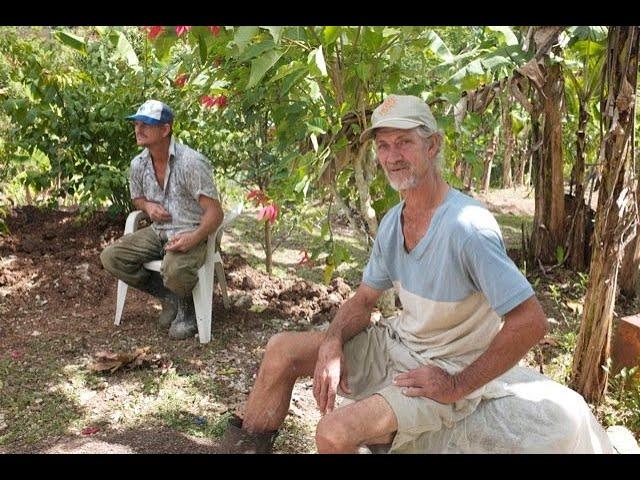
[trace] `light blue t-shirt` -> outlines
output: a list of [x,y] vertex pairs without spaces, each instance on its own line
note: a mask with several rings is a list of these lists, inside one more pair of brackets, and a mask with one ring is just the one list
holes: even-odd
[[380,290],[394,287],[403,305],[403,312],[389,323],[404,343],[423,356],[437,360],[456,370],[469,364],[483,352],[501,328],[501,317],[534,294],[530,284],[507,255],[498,224],[493,216],[482,204],[455,189],[450,188],[444,201],[436,210],[426,234],[408,254],[405,248],[401,222],[402,202],[391,209],[382,219],[369,261],[363,275],[363,282],[373,288]]

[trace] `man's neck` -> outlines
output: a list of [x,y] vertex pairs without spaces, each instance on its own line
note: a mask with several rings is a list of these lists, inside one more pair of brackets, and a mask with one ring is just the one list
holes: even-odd
[[168,138],[156,144],[148,146],[149,153],[151,157],[154,164],[160,166],[165,165],[168,161],[169,157],[169,153],[170,139]]
[[448,184],[435,172],[424,179],[423,183],[412,189],[406,190],[402,192],[405,203],[404,211],[405,215],[414,216],[420,216],[437,208],[444,200],[449,188]]

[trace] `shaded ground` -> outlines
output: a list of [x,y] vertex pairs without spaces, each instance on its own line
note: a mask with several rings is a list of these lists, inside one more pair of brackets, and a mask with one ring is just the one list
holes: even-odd
[[[116,281],[100,267],[99,252],[123,233],[124,218],[110,219],[100,213],[82,224],[73,212],[44,212],[28,206],[14,210],[6,222],[12,234],[0,238],[0,452],[101,453],[213,453],[229,413],[239,411],[249,392],[267,341],[273,334],[285,330],[304,330],[323,327],[355,286],[337,278],[328,287],[309,280],[309,271],[297,266],[297,250],[282,261],[288,273],[281,278],[268,276],[250,265],[237,253],[223,255],[232,307],[225,311],[216,288],[214,296],[212,342],[202,346],[196,339],[174,342],[155,324],[160,302],[130,288],[121,326],[113,325]],[[580,276],[557,269],[546,273],[526,272],[553,323],[550,335],[524,359],[562,383],[568,375],[573,348],[585,285]],[[311,379],[299,379],[294,390],[288,418],[276,444],[276,453],[315,453],[313,433],[319,417],[311,393]],[[123,368],[112,373],[94,373],[88,368],[98,351],[129,352],[145,346],[159,361],[140,370]],[[532,204],[522,192],[514,192],[483,199],[496,214],[513,217],[515,226],[532,213]],[[229,252],[238,252],[243,239],[248,243],[246,230],[233,230],[223,242]],[[622,311],[633,311],[637,304],[621,305]],[[611,412],[598,411],[602,420]]]

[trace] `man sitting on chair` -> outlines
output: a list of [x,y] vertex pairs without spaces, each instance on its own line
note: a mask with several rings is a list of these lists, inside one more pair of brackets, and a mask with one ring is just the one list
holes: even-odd
[[[194,336],[197,330],[192,291],[198,280],[197,271],[205,262],[207,237],[222,223],[224,215],[218,197],[218,193],[212,178],[210,163],[204,155],[172,139],[173,111],[165,104],[156,100],[147,100],[129,120],[133,121],[137,144],[146,148],[132,160],[130,171],[130,192],[134,207],[147,213],[152,221],[151,226],[126,235],[103,251],[100,256],[104,268],[116,277],[131,286],[151,294],[161,300],[163,309],[158,324],[164,328],[169,327],[169,336],[173,339],[186,339]],[[143,263],[162,259],[161,273],[143,269]]]

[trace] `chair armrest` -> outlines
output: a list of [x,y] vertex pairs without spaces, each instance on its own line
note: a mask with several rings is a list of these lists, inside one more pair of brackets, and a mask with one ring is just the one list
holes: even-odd
[[135,210],[130,213],[127,218],[125,227],[124,234],[135,232],[138,228],[138,223],[141,219],[145,218],[149,218],[147,213],[141,210]]
[[242,213],[244,205],[242,203],[238,203],[232,210],[225,214],[224,219],[222,223],[215,232],[213,237],[218,244],[221,240],[222,235],[225,229],[232,224],[233,224],[240,214]]

